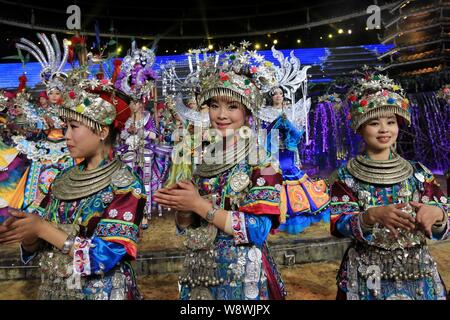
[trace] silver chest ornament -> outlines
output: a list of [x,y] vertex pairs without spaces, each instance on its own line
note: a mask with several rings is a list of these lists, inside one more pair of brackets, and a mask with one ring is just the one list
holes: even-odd
[[250,179],[248,175],[242,172],[238,172],[231,177],[230,181],[230,185],[231,189],[235,192],[240,192],[244,190],[250,183]]
[[115,172],[111,178],[111,183],[117,187],[122,188],[127,187],[133,183],[134,179],[133,175],[125,168],[127,167],[122,167],[121,169]]

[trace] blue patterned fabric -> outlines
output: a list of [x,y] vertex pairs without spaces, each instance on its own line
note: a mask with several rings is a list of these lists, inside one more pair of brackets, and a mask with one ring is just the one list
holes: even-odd
[[247,230],[249,242],[259,246],[263,245],[268,236],[272,226],[271,218],[264,216],[251,216],[245,215],[245,226]]
[[284,115],[280,115],[278,118],[267,127],[268,132],[267,139],[267,150],[271,150],[272,130],[277,130],[280,135],[280,138],[283,142],[284,148],[293,151],[297,151],[298,145],[302,136],[304,131],[296,128],[290,121],[286,119]]
[[126,255],[126,251],[123,245],[103,240],[98,237],[93,237],[91,244],[95,245],[89,251],[91,266],[91,272],[95,273],[102,272],[107,272],[117,265],[118,262]]

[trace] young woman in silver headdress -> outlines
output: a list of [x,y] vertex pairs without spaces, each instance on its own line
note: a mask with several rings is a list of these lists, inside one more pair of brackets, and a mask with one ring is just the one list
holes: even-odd
[[141,49],[137,49],[134,41],[131,50],[123,60],[120,66],[120,71],[115,82],[115,87],[129,96],[131,100],[130,107],[132,111],[132,115],[126,122],[125,127],[120,136],[121,142],[117,150],[118,155],[122,158],[123,161],[139,174],[143,181],[145,186],[145,192],[147,196],[147,203],[145,211],[145,216],[142,225],[143,230],[148,227],[148,220],[151,216],[152,210],[158,209],[161,215],[162,211],[153,200],[153,195],[163,184],[164,177],[167,173],[169,163],[167,163],[171,152],[171,147],[160,144],[158,140],[160,133],[158,129],[154,118],[150,111],[146,110],[146,106],[150,100],[157,100],[155,83],[158,76],[152,68],[155,58],[153,51],[146,48]]
[[63,133],[64,123],[58,116],[58,110],[63,103],[62,96],[65,90],[67,75],[62,72],[67,60],[68,48],[68,43],[64,39],[64,54],[61,53],[60,46],[55,35],[51,35],[52,44],[45,34],[38,34],[39,39],[45,47],[46,55],[32,42],[23,38],[16,44],[17,48],[30,52],[42,66],[41,77],[42,81],[46,86],[46,94],[48,98],[48,105],[44,107],[31,103],[25,95],[18,96],[16,103],[20,105],[27,117],[27,126],[34,134],[29,138],[19,135],[13,137],[15,147],[32,161],[30,166],[25,173],[23,179],[26,179],[23,195],[23,203],[19,206],[28,212],[32,212],[36,208],[48,192],[49,186],[59,172],[74,165],[75,161],[70,155],[65,142]]
[[60,108],[60,114],[67,122],[67,131],[65,137],[71,155],[76,158],[84,158],[83,162],[73,167],[62,171],[52,183],[49,193],[32,214],[11,209],[11,217],[0,228],[0,244],[20,243],[23,263],[27,263],[37,255],[41,274],[41,284],[39,290],[39,299],[137,299],[141,297],[137,288],[135,274],[130,262],[137,257],[137,240],[146,200],[142,181],[123,163],[113,156],[112,148],[116,136],[130,114],[126,98],[115,91],[111,85],[103,83],[100,87],[95,87],[95,83],[87,81],[68,93],[65,104]]
[[256,139],[251,139],[251,131],[247,126],[250,115],[261,103],[260,84],[270,74],[264,64],[251,65],[251,54],[244,46],[234,51],[229,51],[234,58],[221,60],[222,65],[216,67],[213,61],[201,66],[199,77],[200,91],[198,99],[199,105],[208,104],[210,123],[216,134],[216,140],[208,146],[203,155],[203,162],[197,166],[192,181],[183,181],[157,192],[154,198],[162,205],[177,210],[177,225],[181,230],[186,229],[186,245],[188,250],[180,280],[181,289],[180,298],[187,300],[205,299],[234,300],[284,299],[286,292],[275,263],[268,250],[266,241],[270,231],[279,225],[279,210],[278,206],[281,186],[281,175],[275,166],[265,159],[265,154],[259,160],[255,158],[258,152]]
[[390,79],[381,75],[370,75],[360,81],[348,97],[351,104],[351,124],[353,129],[361,135],[365,143],[365,151],[339,169],[332,179],[331,196],[331,233],[338,237],[348,237],[354,240],[344,257],[337,277],[338,283],[337,299],[362,300],[389,300],[393,299],[418,300],[434,300],[446,298],[446,290],[427,245],[427,239],[442,240],[448,236],[448,216],[447,199],[440,189],[432,173],[419,162],[405,160],[395,152],[395,146],[400,124],[410,122],[409,103],[402,93],[402,89]]
[[[305,109],[296,110],[293,116],[292,109],[296,106],[286,105],[284,90],[280,87],[274,87],[269,93],[271,101],[271,106],[266,106],[258,113],[263,120],[263,125],[267,130],[268,140],[272,139],[272,131],[278,130],[280,141],[280,148],[278,156],[283,176],[283,188],[281,194],[280,210],[281,212],[281,225],[277,230],[292,234],[298,234],[302,232],[312,224],[323,220],[328,223],[329,221],[329,212],[328,207],[330,199],[328,192],[328,187],[323,179],[313,181],[301,168],[299,157],[299,145],[305,130],[304,120],[308,113]],[[270,140],[267,145],[270,150],[271,148]],[[298,104],[304,103],[304,99],[298,102]],[[264,119],[271,120],[271,122],[264,121]],[[307,108],[304,104],[302,108]]]

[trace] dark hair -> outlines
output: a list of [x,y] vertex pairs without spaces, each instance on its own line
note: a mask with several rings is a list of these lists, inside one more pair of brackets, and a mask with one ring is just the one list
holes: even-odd
[[119,130],[114,127],[114,125],[111,125],[107,128],[109,128],[109,133],[105,141],[105,143],[106,143],[112,146],[116,143],[118,135],[119,135]]
[[281,87],[276,87],[272,88],[269,92],[269,96],[272,97],[275,95],[275,90],[280,89],[282,92],[284,97],[285,95],[286,97],[286,91]]
[[397,122],[399,128],[399,130],[401,126],[402,127],[406,126],[407,123],[405,119],[402,117],[396,114],[395,114]]

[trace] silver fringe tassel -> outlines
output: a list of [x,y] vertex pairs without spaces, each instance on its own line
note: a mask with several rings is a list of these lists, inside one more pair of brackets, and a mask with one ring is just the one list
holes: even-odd
[[207,101],[215,97],[220,97],[218,96],[227,97],[241,103],[253,112],[254,112],[257,106],[262,104],[257,102],[262,99],[259,97],[256,98],[257,101],[251,102],[250,99],[235,91],[229,88],[223,87],[218,87],[209,89],[201,93],[198,103],[200,107]]
[[76,121],[81,123],[87,126],[96,133],[99,134],[101,131],[102,125],[88,117],[75,111],[74,110],[63,107],[62,106],[59,110],[59,116],[64,119]]
[[398,106],[394,105],[385,105],[378,107],[374,108],[366,112],[360,116],[354,116],[356,121],[352,122],[351,126],[355,131],[363,124],[369,120],[374,118],[385,117],[392,114],[395,114],[403,118],[407,121],[408,125],[410,125],[411,119],[410,113],[402,108]]

